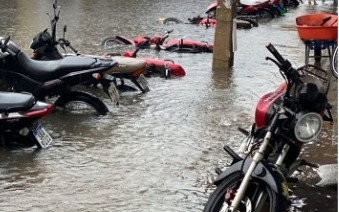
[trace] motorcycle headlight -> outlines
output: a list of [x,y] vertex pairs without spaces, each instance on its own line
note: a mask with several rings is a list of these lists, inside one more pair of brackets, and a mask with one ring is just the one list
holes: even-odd
[[322,128],[323,120],[321,116],[317,113],[310,112],[305,114],[300,114],[298,118],[294,128],[294,132],[296,137],[299,141],[306,142],[310,141],[318,136]]

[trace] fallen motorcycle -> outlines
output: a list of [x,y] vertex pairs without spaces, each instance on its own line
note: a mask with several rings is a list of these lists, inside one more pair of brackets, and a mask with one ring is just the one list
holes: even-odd
[[[146,70],[144,74],[146,77],[159,76],[167,79],[173,77],[182,77],[186,75],[186,71],[184,69],[181,65],[174,62],[173,60],[165,59],[150,58],[144,57],[140,57],[138,58],[145,61],[147,65]],[[132,51],[126,51],[121,54],[116,52],[106,53],[105,56],[120,56],[136,58],[137,54],[140,49],[137,46],[136,50]]]
[[[6,84],[4,89],[7,91],[22,92],[28,92],[33,94],[36,99],[43,101],[56,99],[53,104],[58,108],[62,108],[68,110],[74,110],[79,111],[80,109],[89,110],[93,109],[100,114],[106,114],[109,110],[102,100],[94,95],[82,90],[72,90],[77,86],[86,85],[100,82],[103,86],[104,91],[109,95],[114,102],[118,102],[118,97],[116,94],[116,90],[109,75],[103,73],[118,64],[112,60],[108,60],[85,57],[67,57],[59,60],[49,61],[40,61],[34,60],[27,56],[14,42],[10,41],[9,35],[5,38],[0,38],[0,56],[1,60],[0,65],[0,77]],[[80,108],[80,103],[84,104]]]
[[[217,21],[215,17],[202,17],[199,15],[192,18],[187,18],[188,22],[185,22],[178,19],[179,18],[171,17],[166,18],[163,20],[163,24],[167,25],[176,24],[191,24],[204,26],[207,28],[216,26]],[[252,18],[242,17],[241,18],[240,16],[235,19],[235,22],[237,26],[237,28],[244,29],[249,29],[253,27],[258,27],[258,24],[256,20]]]
[[101,44],[104,47],[108,46],[121,45],[132,45],[137,47],[143,49],[149,48],[157,50],[163,50],[172,52],[185,53],[213,53],[213,45],[205,41],[198,41],[190,39],[183,38],[179,39],[173,39],[167,40],[169,34],[173,32],[173,30],[170,30],[165,32],[163,35],[159,36],[148,37],[142,36],[132,39],[122,36],[109,37],[104,39]]
[[[264,1],[254,2],[249,2],[239,1],[237,4],[237,18],[239,18],[251,20],[264,21],[268,21],[275,17],[277,15],[281,15],[285,13],[285,9],[283,5],[279,1],[273,0],[262,0]],[[210,17],[216,17],[217,2],[212,2],[214,3],[210,4],[206,11],[206,14]]]
[[[134,58],[120,57],[118,56],[109,58],[96,55],[90,55],[81,53],[72,46],[69,40],[65,39],[65,34],[67,30],[66,24],[63,29],[63,38],[56,39],[56,29],[59,18],[60,12],[60,8],[57,4],[57,1],[55,0],[53,6],[54,15],[51,21],[51,28],[52,34],[48,33],[48,29],[46,29],[36,35],[33,39],[30,45],[30,48],[33,49],[33,59],[38,60],[57,60],[61,59],[65,57],[70,57],[79,56],[84,58],[88,57],[89,58],[101,60],[102,59],[107,60],[111,60],[117,62],[117,65],[106,71],[105,74],[108,74],[114,77],[113,81],[116,87],[121,91],[136,91],[135,88],[126,84],[124,79],[130,80],[137,88],[143,92],[149,91],[148,81],[143,74],[146,68],[146,63],[142,60]],[[74,52],[71,54],[66,54],[66,47],[70,48]],[[65,50],[65,54],[61,54],[57,47],[59,46]],[[120,79],[119,84],[117,79]]]
[[53,108],[53,104],[45,103],[36,100],[33,95],[26,93],[4,92],[0,92],[0,141],[2,145],[6,147],[17,146],[29,147],[36,146],[39,148],[47,148],[52,142],[52,138],[44,128],[42,124],[38,120],[51,112]]
[[255,115],[255,122],[249,131],[239,128],[246,138],[242,141],[238,153],[227,146],[223,149],[234,159],[224,172],[217,168],[218,178],[213,182],[217,187],[209,198],[204,208],[204,212],[227,211],[256,211],[285,212],[288,206],[289,189],[287,183],[297,182],[298,178],[291,176],[302,165],[315,167],[319,166],[300,158],[305,144],[314,141],[322,130],[323,121],[333,122],[330,105],[326,97],[330,83],[330,77],[326,71],[315,66],[309,65],[294,69],[289,61],[283,58],[273,45],[269,44],[266,48],[274,55],[275,59],[269,57],[265,59],[271,61],[279,67],[281,75],[286,81],[274,91],[263,96],[257,104]]
[[[192,24],[205,26],[207,28],[211,27],[215,27],[217,22],[216,18],[216,14],[217,2],[214,2],[208,6],[205,12],[207,16],[208,17],[203,17],[199,15],[192,18],[187,18],[188,22],[184,22],[174,17],[170,17],[166,18],[163,20],[163,24],[167,25],[174,24],[183,24],[181,23],[188,24]],[[258,27],[258,24],[257,17],[250,17],[237,15],[235,21],[238,29],[239,28],[248,29],[254,27]]]

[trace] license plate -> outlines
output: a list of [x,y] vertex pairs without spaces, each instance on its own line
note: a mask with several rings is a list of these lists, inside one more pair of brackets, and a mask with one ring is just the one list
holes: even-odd
[[33,130],[33,134],[35,137],[41,148],[46,148],[51,144],[52,140],[51,136],[50,136],[40,123],[39,123],[35,129]]
[[118,91],[116,87],[112,82],[109,88],[108,87],[108,92],[109,96],[113,103],[118,104],[119,104],[119,100],[120,96]]
[[148,82],[146,78],[142,73],[138,78],[137,81],[141,87],[144,91],[149,91]]

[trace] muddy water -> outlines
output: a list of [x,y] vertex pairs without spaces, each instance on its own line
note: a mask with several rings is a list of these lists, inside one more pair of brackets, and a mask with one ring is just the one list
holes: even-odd
[[[145,94],[135,93],[123,93],[119,108],[103,96],[111,111],[109,115],[100,117],[54,113],[42,121],[56,142],[52,147],[43,151],[37,151],[33,149],[15,150],[1,149],[0,176],[0,187],[1,191],[0,204],[1,211],[201,211],[211,191],[211,181],[215,177],[214,168],[224,164],[228,159],[221,148],[226,144],[237,147],[242,136],[236,131],[237,126],[247,126],[252,123],[255,105],[259,97],[277,86],[282,80],[276,67],[263,59],[270,54],[264,46],[270,42],[297,67],[304,63],[304,45],[299,39],[294,22],[296,16],[317,11],[331,11],[332,7],[321,5],[315,6],[303,4],[298,8],[290,11],[284,16],[252,30],[237,30],[237,48],[234,68],[228,72],[211,70],[212,54],[179,54],[162,52],[140,51],[139,55],[171,59],[180,64],[187,70],[187,76],[177,79],[166,80],[158,78],[149,79],[151,91]],[[165,17],[176,17],[183,20],[198,14],[202,14],[210,1],[176,0],[160,1],[105,0],[97,1],[63,0],[58,2],[62,8],[59,29],[59,37],[63,25],[67,23],[68,27],[67,38],[71,40],[75,47],[86,53],[102,53],[106,51],[99,46],[100,41],[108,36],[121,35],[132,36],[161,34],[164,30],[173,29],[172,37],[184,37],[213,42],[214,30],[190,25],[162,26],[159,20]],[[29,43],[36,33],[50,25],[46,12],[52,13],[51,1],[35,0],[28,1],[22,0],[8,1],[0,0],[0,32],[4,35],[9,32],[13,40],[29,55]],[[306,171],[299,187],[293,187],[296,204],[293,211],[337,211],[337,188],[319,188],[312,185],[319,180],[312,171]],[[337,125],[326,124],[321,143],[308,146],[304,152],[311,161],[322,164],[337,163]],[[337,114],[337,83],[333,81],[329,100],[335,105],[333,113]],[[328,69],[328,62],[325,58],[321,65]],[[111,51],[120,51],[124,49],[115,49]]]

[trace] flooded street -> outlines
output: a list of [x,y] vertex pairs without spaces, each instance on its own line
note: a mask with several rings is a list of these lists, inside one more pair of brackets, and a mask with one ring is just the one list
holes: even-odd
[[[276,66],[264,59],[271,54],[264,46],[271,42],[295,67],[304,65],[304,44],[299,38],[295,24],[295,17],[308,13],[324,11],[333,12],[333,6],[320,5],[314,6],[306,3],[288,11],[284,17],[280,17],[251,30],[237,30],[237,49],[233,68],[230,72],[222,71],[212,71],[212,54],[183,54],[145,50],[139,52],[139,56],[145,56],[170,59],[182,65],[188,74],[184,77],[166,80],[162,78],[149,78],[150,92],[143,94],[138,92],[122,93],[120,106],[116,106],[104,95],[102,96],[109,107],[111,113],[102,117],[75,115],[59,112],[50,115],[41,121],[54,139],[54,145],[45,150],[25,149],[12,150],[0,148],[0,211],[127,211],[141,212],[164,211],[202,211],[209,195],[213,188],[211,183],[216,175],[214,169],[225,164],[229,159],[222,149],[225,144],[238,148],[242,135],[236,130],[238,126],[249,127],[254,120],[254,112],[257,101],[264,94],[275,89],[283,80]],[[205,8],[210,4],[212,0],[187,0],[178,2],[177,0],[133,0],[58,0],[61,10],[57,36],[62,37],[62,25],[67,24],[68,29],[66,36],[79,51],[90,54],[101,54],[108,51],[100,47],[100,42],[108,36],[123,35],[131,38],[136,36],[162,34],[165,30],[174,29],[170,37],[175,38],[183,37],[206,41],[212,43],[214,38],[214,28],[206,29],[200,26],[182,24],[167,26],[160,23],[163,18],[174,17],[184,20],[199,14],[204,15]],[[52,14],[52,0],[0,0],[0,27],[1,37],[10,34],[12,39],[26,54],[31,54],[29,47],[31,40],[37,33],[50,26],[49,19],[46,13]],[[312,171],[307,171],[299,187],[291,187],[299,204],[290,211],[337,211],[337,187],[320,188],[313,185],[320,180]],[[322,164],[337,164],[337,81],[333,80],[329,98],[333,108],[336,123],[332,125],[325,123],[319,144],[308,145],[304,152],[310,162]],[[322,59],[322,68],[329,69],[328,59]],[[117,53],[130,48],[109,50]]]

